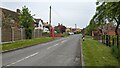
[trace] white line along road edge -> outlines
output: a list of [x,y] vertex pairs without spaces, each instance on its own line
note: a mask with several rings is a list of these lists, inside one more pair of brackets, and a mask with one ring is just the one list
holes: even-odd
[[17,63],[29,58],[34,56],[38,54],[40,52],[37,52],[33,54],[21,59],[8,65],[5,66],[10,66]]

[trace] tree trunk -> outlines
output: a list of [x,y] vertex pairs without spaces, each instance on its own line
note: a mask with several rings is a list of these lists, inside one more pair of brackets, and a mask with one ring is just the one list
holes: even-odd
[[117,25],[115,31],[117,38],[117,48],[119,48],[119,39],[118,30],[120,23],[116,18],[114,18],[117,23]]
[[118,30],[119,24],[117,24],[115,31],[115,32],[117,36],[117,48],[119,48],[119,39]]

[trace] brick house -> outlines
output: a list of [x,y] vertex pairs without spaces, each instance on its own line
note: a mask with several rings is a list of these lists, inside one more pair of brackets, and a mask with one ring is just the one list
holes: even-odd
[[[117,35],[115,33],[115,29],[116,27],[113,23],[109,23],[107,24],[102,27],[102,31],[103,35],[105,34],[108,35],[112,35],[110,36]],[[118,33],[120,36],[120,28],[118,28]]]
[[58,25],[54,27],[56,32],[59,33],[64,33],[66,31],[66,27],[63,25],[59,23],[58,24]]
[[[96,39],[100,40],[102,35],[108,35],[112,36],[116,35],[115,32],[116,25],[115,27],[114,23],[108,23],[103,26],[98,27],[98,29],[94,31],[92,31],[92,36]],[[118,30],[118,34],[120,35],[120,27]]]
[[[4,8],[0,8],[1,11],[0,14],[2,17],[2,23],[1,34],[1,38],[2,40],[0,41],[4,42],[15,41],[25,39],[25,31],[23,27],[22,29],[19,23],[19,18],[18,18],[20,10],[18,8],[16,11],[12,11]],[[33,29],[37,31],[33,32],[32,36],[33,34],[33,36],[31,37],[36,38],[43,36],[40,34],[42,32],[37,29],[41,29],[42,31],[43,27],[42,29],[43,25],[41,24],[43,24],[41,19],[35,19],[35,23],[34,21],[33,26],[35,26],[35,29]]]
[[19,14],[17,12],[9,10],[4,8],[0,8],[2,16],[2,26],[1,30],[2,34],[2,42],[12,41],[12,30],[14,30],[14,40],[20,40],[21,38],[20,34],[20,30],[19,26],[20,28],[18,16]]

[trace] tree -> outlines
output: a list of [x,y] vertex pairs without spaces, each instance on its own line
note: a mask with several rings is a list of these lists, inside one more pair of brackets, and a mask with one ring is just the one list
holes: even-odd
[[108,22],[106,21],[111,22],[115,22],[117,24],[116,27],[115,32],[117,36],[117,43],[118,41],[117,46],[119,43],[118,38],[119,40],[118,35],[118,30],[120,23],[120,1],[118,2],[98,2],[96,3],[97,5],[96,9],[96,13],[94,17],[93,18],[94,21],[97,22],[101,23],[102,22]]
[[91,19],[90,23],[89,24],[86,28],[85,31],[87,35],[92,35],[92,31],[96,31],[100,25],[101,26],[105,24],[106,23],[99,23],[94,21],[94,19]]
[[[97,7],[97,12],[96,10],[97,13],[96,20],[102,21],[106,21],[118,23],[117,24],[115,31],[116,35],[118,35],[118,32],[117,31],[119,27],[120,23],[120,6],[119,8],[120,4],[120,0],[119,2],[106,2],[108,3],[103,2],[100,6]],[[98,6],[100,3],[97,3]]]
[[32,37],[32,32],[34,28],[33,21],[34,23],[32,15],[30,13],[29,9],[25,6],[21,8],[23,9],[20,11],[20,17],[19,15],[20,23],[20,24],[25,30],[26,39],[31,39]]

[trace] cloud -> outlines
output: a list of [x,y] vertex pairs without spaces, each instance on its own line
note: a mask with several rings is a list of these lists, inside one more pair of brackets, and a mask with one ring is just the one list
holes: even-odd
[[95,2],[90,2],[74,3],[76,2],[72,3],[68,3],[70,2],[66,3],[66,2],[62,3],[62,2],[57,3],[53,2],[55,3],[46,2],[42,3],[44,2],[2,2],[2,6],[0,6],[11,10],[17,11],[15,10],[19,8],[20,8],[25,5],[28,7],[32,14],[35,14],[35,18],[40,18],[44,20],[45,21],[49,21],[49,7],[51,4],[52,8],[52,23],[53,25],[57,25],[57,23],[61,23],[67,25],[65,26],[74,27],[74,24],[76,24],[80,27],[82,28],[86,26],[87,25],[94,14],[95,12]]
[[66,3],[70,2],[72,3],[75,2],[96,2],[98,0],[1,0],[1,2],[68,2]]

